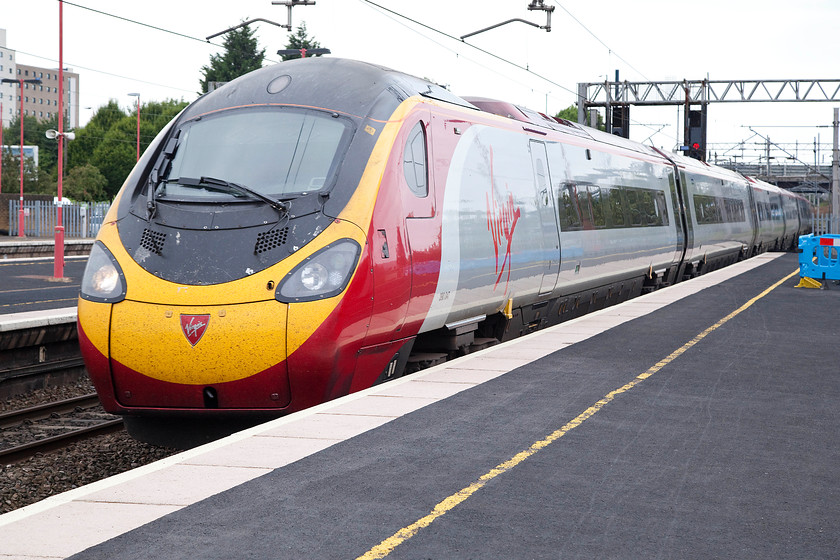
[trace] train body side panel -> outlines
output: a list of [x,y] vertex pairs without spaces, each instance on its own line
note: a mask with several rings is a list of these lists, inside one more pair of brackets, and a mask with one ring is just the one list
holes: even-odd
[[[662,225],[650,227],[631,222],[621,227],[599,227],[585,224],[587,216],[582,216],[584,224],[578,228],[561,226],[561,242],[562,262],[557,293],[562,295],[607,284],[622,278],[628,278],[667,268],[677,263],[681,255],[678,251],[677,226],[679,211],[674,206],[674,199],[671,195],[670,166],[572,145],[555,143],[549,145],[549,158],[553,174],[555,199],[561,195],[560,190],[564,185],[574,185],[579,199],[589,187],[603,189],[638,188],[661,192],[661,200],[665,205]],[[585,214],[579,203],[577,212]]]
[[784,234],[784,224],[777,187],[766,183],[759,183],[754,181],[750,184],[753,190],[754,201],[758,218],[758,233],[756,243],[756,252],[761,252],[778,249]]
[[747,254],[753,242],[754,232],[750,208],[751,199],[747,182],[733,177],[718,177],[689,170],[684,175],[685,203],[694,231],[694,242],[687,260],[695,264],[724,259],[736,260],[743,254]]
[[527,136],[502,129],[475,124],[463,131],[450,163],[443,200],[440,277],[430,311],[423,324],[421,332],[432,330],[448,324],[498,312],[503,309],[509,299],[514,299],[514,304],[532,301],[538,296],[544,272],[548,268],[556,243],[544,240]]

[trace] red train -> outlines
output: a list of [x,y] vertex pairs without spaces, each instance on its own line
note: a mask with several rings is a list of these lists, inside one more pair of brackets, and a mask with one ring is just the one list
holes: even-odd
[[169,443],[196,427],[231,426],[297,411],[473,350],[536,330],[765,251],[790,248],[810,229],[811,209],[804,199],[740,175],[499,101],[459,98],[433,83],[366,63],[330,58],[308,58],[261,69],[236,80],[192,103],[159,134],[128,177],[105,220],[87,266],[78,307],[79,337],[88,370],[107,411],[124,415],[135,437]]

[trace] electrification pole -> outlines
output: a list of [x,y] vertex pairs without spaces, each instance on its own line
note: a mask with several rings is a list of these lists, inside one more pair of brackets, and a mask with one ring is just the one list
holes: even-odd
[[840,108],[835,107],[833,114],[833,146],[832,169],[832,200],[831,215],[832,221],[830,229],[832,233],[840,233],[840,132]]

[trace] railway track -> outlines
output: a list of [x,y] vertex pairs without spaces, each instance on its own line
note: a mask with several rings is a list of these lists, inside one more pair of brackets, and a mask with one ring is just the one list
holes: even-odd
[[58,450],[75,442],[103,434],[123,430],[123,421],[101,410],[98,399],[94,393],[64,400],[0,414],[0,464],[11,464],[24,460],[37,454]]

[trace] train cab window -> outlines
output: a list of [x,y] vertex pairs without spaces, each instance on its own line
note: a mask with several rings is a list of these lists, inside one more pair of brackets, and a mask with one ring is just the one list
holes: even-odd
[[414,195],[420,198],[428,196],[427,156],[426,143],[426,134],[422,121],[418,121],[409,134],[405,145],[403,159],[405,180],[409,188]]
[[327,189],[336,173],[337,166],[352,136],[348,120],[315,110],[295,110],[281,111],[270,108],[225,110],[204,118],[191,120],[181,125],[171,164],[164,174],[159,196],[170,200],[219,199],[250,201],[254,199],[234,189],[220,188],[200,179],[207,177],[245,186],[258,193],[272,198],[293,196]]

